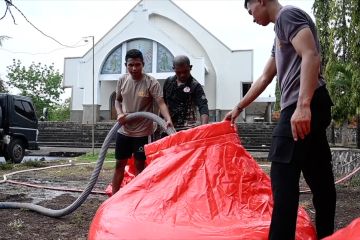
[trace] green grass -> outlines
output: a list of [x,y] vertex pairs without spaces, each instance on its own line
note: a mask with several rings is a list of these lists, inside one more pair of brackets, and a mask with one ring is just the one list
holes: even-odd
[[[89,152],[85,154],[80,156],[76,157],[76,162],[95,162],[97,161],[99,156],[99,152],[95,152],[93,156],[92,152]],[[114,161],[115,159],[115,151],[113,150],[111,150],[107,152],[105,159],[105,161]]]
[[10,163],[3,163],[5,164],[0,164],[0,170],[10,170],[14,168],[14,165]]
[[9,223],[8,222],[8,226],[16,230],[16,229],[20,229],[24,228],[24,221],[20,219],[15,219],[15,220]]
[[[99,152],[97,151],[96,150],[93,156],[92,152],[89,152],[83,155],[76,157],[75,160],[76,163],[83,162],[95,162],[97,161],[99,156]],[[106,155],[105,160],[103,165],[103,169],[105,170],[114,169],[115,165],[115,162],[108,162],[111,161],[115,161],[115,150],[109,150]]]
[[40,161],[36,160],[30,160],[32,161],[27,161],[21,164],[24,166],[30,167],[34,167],[37,168],[44,167],[46,166],[46,164]]
[[350,182],[350,186],[353,187],[360,187],[360,175],[359,173],[356,175],[352,178],[351,178]]

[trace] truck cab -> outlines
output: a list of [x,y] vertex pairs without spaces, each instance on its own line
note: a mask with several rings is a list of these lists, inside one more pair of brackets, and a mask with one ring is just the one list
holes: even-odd
[[39,149],[37,141],[38,137],[38,121],[33,104],[30,98],[25,96],[13,95],[5,93],[0,93],[0,156],[3,156],[7,162],[19,163],[22,161],[25,154],[25,149],[34,150]]

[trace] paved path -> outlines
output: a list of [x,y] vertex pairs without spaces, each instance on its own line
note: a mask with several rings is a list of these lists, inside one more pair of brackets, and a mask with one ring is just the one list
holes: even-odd
[[[40,150],[27,150],[26,152],[26,156],[49,156],[56,155],[56,153],[83,153],[91,152],[93,148],[79,148],[59,147],[41,147]],[[267,158],[269,152],[249,152],[255,159],[264,160],[264,162]],[[95,148],[94,151],[99,153],[100,149],[101,148]]]
[[[70,153],[68,154],[75,153],[84,153],[91,152],[92,150],[92,148],[79,148],[59,147],[40,147],[40,150],[27,150],[25,155],[28,156],[49,156],[56,155],[56,153],[59,153],[61,156],[61,153],[65,153],[63,154]],[[100,150],[99,148],[95,148],[94,150],[95,152],[99,152]]]
[[[93,148],[80,148],[60,147],[40,147],[40,150],[26,150],[26,155],[29,156],[35,156],[33,155],[42,156],[49,156],[50,153],[58,152],[81,153],[91,152]],[[262,158],[267,158],[268,154],[268,152],[248,152],[255,158],[259,158],[264,159]],[[94,148],[95,152],[99,152],[100,150],[100,148]]]
[[[26,155],[25,153],[24,161],[27,161],[37,159],[41,159],[43,156],[43,159],[48,160],[56,160],[62,157],[72,157],[87,153],[88,152],[92,152],[92,148],[79,148],[59,147],[41,147],[40,150],[26,150]],[[262,161],[267,161],[268,152],[249,152],[252,156],[254,159]],[[0,163],[5,163],[5,159],[2,157],[0,157]],[[94,151],[99,153],[100,149],[101,148],[95,148]]]
[[257,160],[263,161],[267,161],[268,156],[268,152],[249,152],[252,157]]

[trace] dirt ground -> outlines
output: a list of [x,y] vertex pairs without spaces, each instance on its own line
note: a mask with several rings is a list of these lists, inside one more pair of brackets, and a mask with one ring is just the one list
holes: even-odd
[[[0,239],[6,239],[29,240],[29,239],[46,240],[52,239],[57,240],[69,239],[76,240],[81,240],[86,239],[91,221],[101,203],[105,201],[108,197],[101,194],[91,194],[84,204],[71,214],[61,218],[51,218],[26,210],[0,209]],[[17,181],[56,187],[72,188],[81,189],[85,188],[94,166],[95,165],[84,165],[50,169],[32,172],[25,172],[10,176],[9,179]],[[70,204],[78,197],[80,193],[40,189],[6,183],[0,183],[0,202],[31,202],[48,208],[59,209],[66,207]],[[337,194],[338,196],[336,218],[336,230],[347,225],[354,219],[360,216],[360,176],[358,175],[350,181],[337,186]],[[113,164],[106,164],[102,170],[98,181],[95,190],[103,192],[107,185],[111,179],[113,171]],[[314,210],[311,201],[311,194],[301,194],[301,205],[307,209],[311,217],[314,218]],[[27,166],[21,165],[14,165],[12,169],[0,170],[0,175],[29,168],[34,168],[34,166]],[[69,163],[64,161],[60,162],[56,162],[40,163],[38,167]]]

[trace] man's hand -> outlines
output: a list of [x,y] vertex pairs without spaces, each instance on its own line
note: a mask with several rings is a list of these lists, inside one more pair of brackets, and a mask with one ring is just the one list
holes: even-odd
[[304,139],[310,132],[311,128],[311,112],[310,107],[302,107],[298,106],[293,114],[291,118],[291,123],[292,133],[294,141],[297,141],[300,137],[300,139]]
[[174,127],[171,119],[167,120],[166,121],[166,125],[165,123],[166,128],[171,128],[172,127],[173,128]]
[[121,113],[117,115],[117,122],[118,120],[119,124],[124,125],[126,123],[126,119],[124,118],[128,115],[125,113]]
[[234,125],[235,121],[242,111],[242,109],[237,107],[236,107],[231,111],[229,112],[225,115],[224,120],[228,120],[228,121],[230,120],[231,121],[231,125]]

